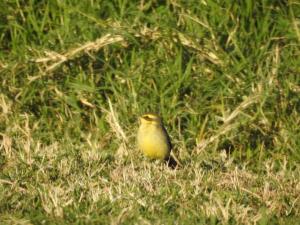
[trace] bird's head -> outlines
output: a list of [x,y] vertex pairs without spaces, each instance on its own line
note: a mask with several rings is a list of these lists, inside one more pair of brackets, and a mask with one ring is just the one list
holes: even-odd
[[162,124],[162,120],[161,118],[158,114],[152,113],[145,113],[147,114],[143,114],[140,118],[140,121],[141,125],[160,125]]

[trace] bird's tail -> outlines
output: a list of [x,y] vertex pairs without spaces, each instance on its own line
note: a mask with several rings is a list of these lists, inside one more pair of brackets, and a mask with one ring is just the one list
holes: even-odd
[[177,158],[174,156],[170,155],[165,161],[166,161],[166,163],[168,166],[169,167],[173,169],[174,169],[181,165]]

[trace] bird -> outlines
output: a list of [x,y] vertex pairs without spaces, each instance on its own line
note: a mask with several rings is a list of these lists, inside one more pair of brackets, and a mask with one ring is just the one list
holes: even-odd
[[172,167],[176,166],[176,162],[170,154],[171,153],[172,145],[168,134],[164,126],[162,119],[158,114],[154,113],[146,113],[139,117],[140,123],[137,136],[137,141],[138,147],[143,153],[147,157],[151,159],[156,159],[166,161],[168,165]]

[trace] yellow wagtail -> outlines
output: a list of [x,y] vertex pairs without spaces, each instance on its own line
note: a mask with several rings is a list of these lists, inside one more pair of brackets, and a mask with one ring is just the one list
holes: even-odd
[[139,149],[143,152],[145,156],[151,159],[157,159],[164,160],[168,161],[168,165],[174,167],[175,160],[171,156],[170,158],[171,148],[172,148],[169,136],[163,124],[161,117],[156,114],[152,113],[148,113],[140,116],[140,126],[138,131],[137,140]]

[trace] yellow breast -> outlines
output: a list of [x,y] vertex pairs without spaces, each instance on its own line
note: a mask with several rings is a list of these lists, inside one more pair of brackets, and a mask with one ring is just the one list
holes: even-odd
[[138,145],[141,151],[148,157],[152,159],[163,159],[161,160],[168,158],[170,153],[171,147],[168,138],[166,131],[160,127],[154,126],[141,126],[138,133]]

